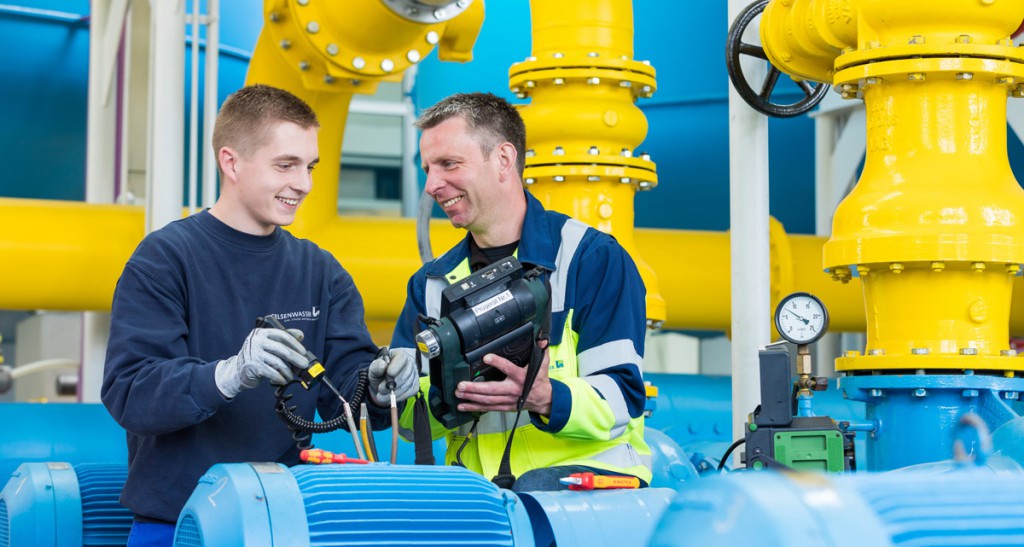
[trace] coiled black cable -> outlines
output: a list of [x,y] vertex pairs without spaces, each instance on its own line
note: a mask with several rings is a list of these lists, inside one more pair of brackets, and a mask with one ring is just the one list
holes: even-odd
[[[275,411],[291,432],[299,451],[313,448],[313,444],[309,442],[313,433],[327,433],[343,428],[347,425],[344,409],[339,407],[339,414],[333,419],[321,422],[312,421],[295,414],[296,406],[288,406],[288,401],[293,398],[292,394],[287,393],[288,388],[294,384],[298,384],[300,380],[293,380],[275,389],[276,398]],[[357,384],[352,397],[348,403],[353,412],[353,416],[358,416],[359,408],[364,401],[366,396],[368,383],[368,374],[366,368],[359,371]]]
[[349,403],[352,413],[352,415],[358,417],[360,414],[360,408],[366,398],[368,385],[368,369],[361,369],[358,374],[358,380],[352,396]]

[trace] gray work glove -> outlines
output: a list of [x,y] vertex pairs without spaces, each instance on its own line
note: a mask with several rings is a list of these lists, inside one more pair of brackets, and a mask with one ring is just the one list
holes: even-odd
[[368,369],[369,391],[374,400],[381,406],[389,406],[391,390],[388,384],[394,381],[394,391],[397,401],[403,401],[415,395],[420,390],[418,370],[415,361],[409,356],[408,352],[392,350],[390,354],[390,363],[385,357],[379,357],[372,362]]
[[215,371],[215,381],[218,388],[225,397],[232,398],[245,389],[256,387],[262,378],[267,378],[273,385],[284,385],[294,377],[293,371],[308,368],[308,360],[305,356],[306,351],[300,342],[303,337],[302,331],[295,329],[282,330],[273,328],[256,328],[250,332],[237,355],[219,362]]

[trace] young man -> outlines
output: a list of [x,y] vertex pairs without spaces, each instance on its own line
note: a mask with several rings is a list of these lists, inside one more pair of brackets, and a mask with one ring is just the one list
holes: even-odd
[[[518,479],[512,489],[519,491],[563,489],[558,479],[575,472],[635,475],[644,486],[651,479],[651,453],[643,439],[644,387],[641,374],[645,329],[645,289],[634,262],[614,239],[560,213],[548,211],[522,187],[526,129],[515,107],[493,94],[473,93],[452,95],[425,111],[415,125],[423,130],[419,148],[427,178],[425,191],[441,206],[454,226],[469,230],[465,240],[420,270],[409,281],[407,300],[393,337],[392,352],[414,356],[413,335],[425,327],[416,316],[438,317],[442,288],[499,259],[515,254],[522,264],[544,269],[551,287],[552,318],[549,349],[527,400],[511,447],[511,471]],[[456,389],[461,411],[482,413],[471,435],[472,424],[448,432],[431,417],[434,437],[448,436],[447,464],[461,464],[490,478],[497,473],[509,430],[513,427],[517,399],[522,394],[525,371],[500,356],[488,355],[483,360],[508,376],[501,382],[461,382]],[[405,429],[411,428],[411,405],[407,405],[402,422]],[[422,380],[424,394],[429,390],[428,380]]]
[[[372,361],[377,351],[365,327],[363,302],[348,272],[327,252],[280,229],[293,222],[297,209],[312,188],[311,173],[318,160],[317,119],[309,105],[286,91],[256,84],[237,91],[224,102],[215,125],[213,144],[221,175],[221,195],[213,207],[148,234],[138,247],[122,272],[114,297],[102,398],[111,415],[127,430],[129,473],[120,501],[136,515],[128,545],[171,545],[175,520],[199,478],[213,463],[272,460],[290,465],[299,463],[297,446],[286,426],[275,414],[275,389],[308,366],[307,349],[320,358],[332,383],[351,400],[360,370]],[[316,409],[327,419],[338,414],[341,402],[319,383],[313,389],[289,388],[296,414],[312,420]],[[399,399],[418,390],[416,372],[393,366],[376,372],[373,396],[380,400],[375,387],[386,378],[396,380]],[[274,315],[289,331],[253,327],[258,316]],[[374,429],[387,427],[387,410],[370,404]]]

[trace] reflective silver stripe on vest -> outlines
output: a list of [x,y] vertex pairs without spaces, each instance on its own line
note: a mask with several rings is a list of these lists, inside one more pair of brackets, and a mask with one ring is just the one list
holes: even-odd
[[442,277],[428,277],[425,286],[425,298],[426,316],[434,318],[438,318],[440,315],[441,300],[442,292],[448,285],[447,281]]
[[636,351],[631,340],[623,339],[602,344],[579,353],[577,366],[580,375],[585,376],[597,373],[613,366],[624,364],[634,364],[641,370],[642,359]]
[[631,419],[624,397],[618,384],[610,376],[604,375],[594,375],[582,379],[599,391],[611,409],[615,418],[615,424],[610,431],[610,439],[620,437],[625,431]]
[[574,219],[568,219],[561,229],[561,241],[555,261],[555,271],[551,279],[552,307],[552,313],[557,313],[563,311],[565,307],[565,296],[570,264],[588,228],[586,224]]
[[613,447],[592,457],[588,458],[599,461],[621,468],[628,468],[636,466],[645,466],[649,471],[652,467],[652,457],[649,455],[640,455],[630,443],[624,443]]
[[[477,435],[496,433],[503,433],[511,430],[515,422],[517,413],[513,412],[486,412],[480,416],[476,431]],[[457,435],[462,436],[468,435],[472,425],[472,421],[459,427]],[[522,426],[530,423],[530,419],[525,410],[517,425]]]

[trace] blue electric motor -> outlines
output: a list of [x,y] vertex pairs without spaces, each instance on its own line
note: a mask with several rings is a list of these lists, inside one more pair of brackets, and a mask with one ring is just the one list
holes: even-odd
[[274,463],[216,464],[202,478],[180,514],[174,546],[252,545],[299,546],[388,544],[393,545],[534,545],[528,515],[511,491],[503,491],[479,475],[458,467],[385,465],[306,465],[290,468]]
[[36,547],[125,546],[132,524],[132,513],[119,505],[118,499],[126,479],[127,469],[125,464],[82,464],[74,465],[64,462],[34,462],[20,465],[0,494],[0,547],[32,546]]
[[374,464],[364,465],[285,466],[271,463],[216,464],[203,476],[179,517],[174,544],[179,547],[223,545],[325,546],[330,545],[417,545],[532,546],[567,537],[580,544],[628,544],[649,536],[675,493],[671,489],[651,488],[630,491],[552,492],[519,495],[499,488],[483,477],[460,467]]

